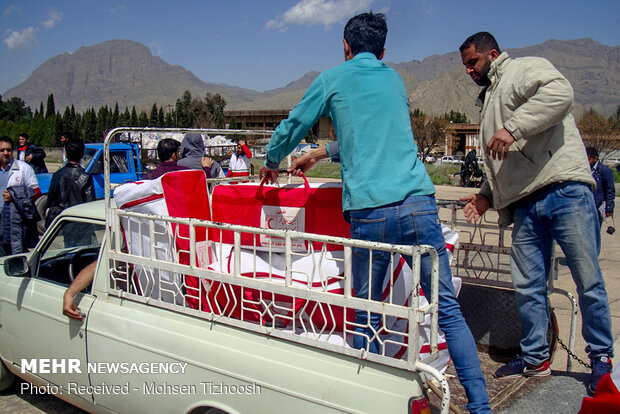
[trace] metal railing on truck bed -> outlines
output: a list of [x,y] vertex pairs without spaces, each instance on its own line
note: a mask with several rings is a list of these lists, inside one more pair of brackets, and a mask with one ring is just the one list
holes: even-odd
[[[463,209],[465,202],[450,200],[437,200],[441,220],[459,234],[459,244],[455,249],[451,267],[453,276],[459,277],[466,283],[501,289],[513,290],[510,268],[511,245],[513,226],[503,228],[498,225],[498,212],[491,209],[484,214],[477,223],[467,222]],[[571,371],[577,327],[578,302],[570,292],[555,287],[554,282],[558,277],[559,260],[556,256],[554,243],[550,260],[547,288],[547,296],[556,293],[564,296],[569,300],[571,308],[571,315],[568,330],[567,361],[566,365],[567,371]],[[552,316],[553,335],[557,336],[559,329]]]
[[[421,371],[437,379],[443,391],[442,412],[447,413],[450,395],[447,382],[441,373],[428,364],[438,358],[438,254],[431,246],[401,246],[284,230],[276,230],[220,223],[204,220],[137,213],[116,208],[106,190],[106,227],[111,268],[109,294],[150,305],[341,354],[411,371]],[[365,249],[372,263],[373,252],[387,252],[390,256],[383,301],[358,298],[353,295],[351,260],[354,248]],[[421,294],[420,265],[422,255],[429,255],[432,261],[431,290],[425,299]],[[378,354],[351,347],[353,340],[362,327],[371,332],[365,339],[379,344]],[[355,322],[355,311],[380,315],[381,322],[378,329]],[[277,238],[283,241],[284,249],[258,247],[256,241],[261,237]],[[420,354],[422,325],[427,326],[430,349],[424,359]],[[113,135],[126,130],[118,127],[106,136],[106,147]],[[405,257],[411,257],[411,269],[404,273]],[[109,186],[109,166],[105,164],[106,186]],[[255,243],[242,245],[241,240],[248,240],[248,234]],[[135,236],[138,243],[127,242]]]

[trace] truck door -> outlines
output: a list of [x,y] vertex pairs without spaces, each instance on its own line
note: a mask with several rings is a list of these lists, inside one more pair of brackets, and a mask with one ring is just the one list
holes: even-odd
[[[53,385],[62,388],[63,394],[71,393],[70,383],[89,385],[86,352],[86,330],[88,323],[88,313],[95,299],[90,293],[90,287],[76,296],[76,304],[86,316],[83,321],[70,319],[62,314],[64,292],[71,282],[71,278],[87,265],[97,260],[105,227],[101,222],[63,218],[38,245],[30,260],[30,277],[9,277],[7,285],[3,286],[1,317],[3,340],[10,353],[12,361],[23,369],[36,375]],[[92,401],[92,397],[86,394],[73,396]],[[41,360],[50,360],[50,366],[41,366]],[[71,368],[76,366],[75,359],[79,360],[78,370]],[[52,365],[55,360],[56,368]]]
[[[137,177],[130,164],[134,162],[131,150],[110,150],[110,183],[123,183],[135,181]],[[104,199],[104,189],[105,185],[103,171],[103,151],[86,148],[85,153],[85,160],[88,149],[90,152],[90,156],[92,159],[89,164],[86,171],[93,177],[95,189],[95,194],[97,199]]]

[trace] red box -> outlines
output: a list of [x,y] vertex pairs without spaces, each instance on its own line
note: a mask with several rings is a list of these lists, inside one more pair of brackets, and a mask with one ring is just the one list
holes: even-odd
[[[304,185],[288,185],[282,186],[266,185],[264,181],[259,184],[246,183],[231,185],[219,185],[215,187],[212,197],[212,221],[263,228],[300,231],[310,233],[350,238],[350,225],[343,219],[342,204],[342,187],[340,183],[323,183],[310,185],[304,177]],[[271,246],[272,251],[284,251],[284,239],[246,233],[241,233],[241,244],[245,246],[255,246],[265,250]],[[233,244],[233,231],[213,231],[210,235],[210,240]],[[307,251],[306,242],[293,240],[293,251]],[[327,250],[342,250],[342,246],[328,244]],[[321,243],[314,243],[316,248],[320,248]]]

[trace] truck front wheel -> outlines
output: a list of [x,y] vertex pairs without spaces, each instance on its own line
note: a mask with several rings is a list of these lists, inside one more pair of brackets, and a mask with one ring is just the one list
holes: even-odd
[[11,386],[13,385],[15,379],[15,375],[8,370],[5,365],[4,362],[0,361],[0,391],[3,391],[7,389]]

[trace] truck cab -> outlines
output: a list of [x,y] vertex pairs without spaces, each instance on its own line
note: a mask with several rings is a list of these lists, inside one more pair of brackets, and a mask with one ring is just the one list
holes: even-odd
[[[111,183],[119,184],[136,181],[142,178],[143,174],[140,158],[140,152],[138,146],[132,143],[112,143],[110,146],[110,179]],[[103,169],[104,157],[104,143],[86,143],[85,148],[84,157],[81,163],[86,172],[92,176],[94,181],[96,198],[100,199],[104,198],[104,173]],[[41,194],[48,194],[52,173],[37,174]]]
[[[144,176],[140,154],[140,150],[137,144],[133,143],[111,143],[109,152],[110,160],[110,182],[114,184],[120,184],[137,181]],[[87,143],[85,146],[84,156],[82,160],[81,165],[85,170],[93,179],[96,199],[100,199],[104,198],[104,144],[102,143]],[[41,196],[34,202],[42,219],[38,224],[39,232],[42,234],[45,229],[45,216],[47,208],[47,195],[50,186],[53,173],[45,173],[41,174],[37,174],[37,178],[41,192]]]

